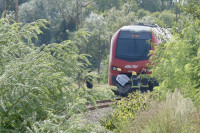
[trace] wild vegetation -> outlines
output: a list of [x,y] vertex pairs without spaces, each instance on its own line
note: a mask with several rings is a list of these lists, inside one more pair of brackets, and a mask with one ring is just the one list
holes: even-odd
[[[153,63],[156,64],[152,68],[152,76],[156,77],[159,81],[159,86],[154,89],[153,96],[156,96],[156,99],[149,98],[150,93],[144,94],[140,94],[139,97],[133,97],[130,95],[131,99],[126,99],[119,102],[119,104],[111,115],[103,121],[103,124],[115,132],[184,132],[199,132],[200,120],[199,111],[199,98],[200,68],[199,66],[200,62],[199,49],[200,51],[199,38],[199,17],[196,12],[199,8],[199,4],[193,3],[186,6],[182,6],[181,9],[184,11],[180,17],[177,23],[174,23],[171,31],[172,35],[170,39],[163,38],[163,43],[157,46],[154,56],[152,58]],[[125,119],[122,118],[127,116],[125,115],[130,115]],[[137,104],[132,107],[136,102]],[[195,10],[194,12],[193,7]]]
[[167,97],[163,100],[160,101],[156,100],[152,100],[146,104],[146,110],[142,110],[138,111],[134,120],[132,119],[130,120],[116,131],[118,132],[118,131],[130,133],[135,133],[146,132],[150,133],[157,132],[172,132],[176,133],[185,132],[199,132],[199,128],[198,127],[200,126],[199,115],[196,111],[197,111],[192,101],[188,98],[184,98],[178,90],[175,90],[174,93],[167,93]]
[[[109,0],[86,1],[74,0],[24,0],[19,2],[19,24],[13,21],[15,9],[12,0],[8,0],[6,9],[0,21],[0,109],[0,132],[105,132],[106,129],[90,123],[85,124],[85,120],[81,116],[86,109],[84,105],[88,101],[94,104],[94,100],[107,99],[113,99],[113,93],[106,87],[96,87],[89,89],[84,86],[84,78],[88,75],[88,71],[92,71],[90,74],[95,77],[93,82],[107,83],[107,81],[110,40],[113,34],[122,26],[140,23],[151,24],[157,24],[165,28],[172,27],[172,38],[167,42],[163,40],[163,43],[156,48],[156,54],[151,58],[155,65],[152,69],[152,75],[159,80],[160,86],[156,87],[153,92],[144,94],[136,93],[129,95],[129,99],[124,98],[114,106],[114,111],[106,118],[102,120],[102,124],[108,129],[117,132],[199,132],[200,120],[199,122],[200,82],[200,55],[199,32],[200,21],[198,0],[183,0],[176,4],[171,0]],[[0,3],[1,14],[4,8],[3,5],[4,0]]]
[[[78,48],[76,44],[78,40],[74,39],[73,41],[68,40],[58,44],[44,45],[40,47],[35,47],[31,41],[32,37],[37,37],[37,34],[41,33],[40,26],[45,27],[46,21],[42,20],[22,26],[16,23],[13,23],[6,19],[0,19],[1,39],[0,38],[1,47],[1,65],[0,92],[1,96],[0,115],[0,130],[3,132],[45,132],[47,131],[56,132],[76,130],[82,130],[80,129],[72,129],[71,124],[71,118],[77,115],[75,114],[85,110],[85,103],[88,101],[92,101],[100,99],[111,98],[112,94],[108,90],[104,93],[108,95],[103,95],[95,89],[89,90],[83,87],[83,83],[81,89],[76,85],[77,77],[77,73],[80,72],[84,73],[85,69],[89,63],[85,55],[79,53]],[[84,31],[80,31],[76,33],[75,38],[82,38],[86,35]]]

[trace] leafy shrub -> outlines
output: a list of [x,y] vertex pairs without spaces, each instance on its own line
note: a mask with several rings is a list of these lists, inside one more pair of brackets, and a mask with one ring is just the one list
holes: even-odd
[[146,25],[154,25],[156,21],[156,19],[154,17],[150,16],[145,16],[137,21],[138,23],[142,23]]
[[149,15],[151,13],[148,11],[143,9],[139,9],[137,13],[138,18],[140,19],[144,17],[145,16]]
[[[92,94],[87,97],[84,97],[89,94],[87,91],[81,91],[75,84],[77,80],[78,73],[83,72],[88,63],[86,55],[80,54],[78,49],[77,42],[85,38],[86,33],[82,30],[77,33],[73,40],[63,42],[59,44],[51,44],[47,46],[43,45],[42,47],[34,47],[31,42],[33,37],[37,38],[37,34],[42,33],[40,29],[41,26],[45,27],[46,21],[42,20],[33,23],[27,24],[23,26],[19,24],[9,22],[9,20],[1,19],[0,22],[0,45],[1,43],[0,52],[0,65],[1,67],[0,76],[0,128],[1,132],[69,132],[73,129],[74,130],[73,120],[78,118],[75,113],[85,111],[85,104],[90,96],[92,98]],[[82,125],[79,129],[85,131],[84,127]]]
[[115,97],[115,96],[111,89],[109,88],[112,88],[106,85],[97,85],[99,86],[95,86],[91,89],[85,88],[87,87],[82,87],[79,91],[79,95],[84,98],[87,99],[88,102],[94,104],[96,104],[95,101],[104,100],[114,99]]
[[177,25],[177,26],[178,27],[173,29],[173,35],[171,38],[171,40],[166,43],[161,44],[157,46],[155,55],[153,58],[153,62],[156,64],[153,70],[153,76],[157,78],[160,82],[160,86],[158,87],[159,91],[166,92],[169,90],[174,91],[174,88],[181,88],[181,91],[184,92],[184,95],[189,97],[197,103],[199,103],[200,99],[199,95],[200,95],[199,91],[200,83],[199,81],[200,77],[200,68],[199,66],[200,62],[199,57],[200,59],[199,48],[199,23],[200,25],[199,20],[195,19],[191,16],[186,17],[188,18],[182,18]]
[[150,15],[153,17],[158,18],[160,14],[160,12],[154,12]]
[[113,35],[118,29],[125,25],[129,25],[136,22],[137,18],[134,12],[131,11],[133,10],[135,5],[131,4],[124,4],[121,10],[118,10],[114,8],[110,9],[107,13],[105,17],[105,21],[107,22],[106,25],[106,29],[109,34],[109,35]]
[[175,15],[169,11],[165,11],[161,12],[159,16],[159,21],[160,19],[161,23],[167,27],[172,27],[172,25],[175,20]]
[[103,125],[108,129],[117,131],[121,129],[126,125],[130,118],[131,119],[135,119],[136,115],[137,112],[140,111],[144,110],[149,102],[154,99],[156,99],[159,97],[155,96],[158,94],[148,93],[144,93],[142,94],[138,92],[130,94],[129,95],[127,98],[123,98],[119,101],[117,101],[116,105],[113,106],[114,110],[112,114],[107,118],[103,120],[102,121]]

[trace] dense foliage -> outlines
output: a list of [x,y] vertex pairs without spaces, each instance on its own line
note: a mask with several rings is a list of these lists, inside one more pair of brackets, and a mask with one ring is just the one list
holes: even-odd
[[144,110],[149,102],[154,100],[155,101],[158,99],[157,94],[153,93],[140,94],[138,91],[134,93],[129,95],[128,97],[124,98],[123,98],[119,101],[115,102],[117,103],[113,105],[114,110],[106,119],[102,120],[102,124],[108,128],[108,129],[113,130],[119,130],[123,129],[123,125],[124,127],[129,121],[130,120],[135,119],[136,115],[137,112],[140,111]]
[[[156,99],[150,100],[147,94],[135,94],[128,96],[132,98],[126,100],[122,99],[122,104],[121,102],[115,109],[113,113],[104,122],[105,126],[117,132],[186,132],[199,132],[200,121],[199,120],[199,111],[195,109],[198,108],[199,110],[200,95],[199,91],[200,87],[200,52],[199,33],[200,19],[198,13],[200,8],[198,4],[194,3],[181,7],[184,12],[180,17],[179,21],[173,25],[171,38],[166,38],[165,34],[160,36],[162,39],[162,43],[159,45],[157,45],[155,53],[152,59],[154,65],[152,69],[153,74],[151,75],[158,79],[160,85],[154,89],[154,91]],[[160,18],[164,17],[167,12],[165,10]],[[147,102],[144,101],[148,98]],[[168,92],[174,92],[172,94]]]
[[[0,54],[1,58],[0,63],[1,67],[0,86],[0,130],[3,132],[9,131],[10,132],[48,132],[50,131],[55,132],[75,130],[81,130],[70,127],[74,120],[69,120],[77,113],[85,110],[85,104],[88,100],[91,101],[101,99],[107,97],[94,90],[81,89],[80,90],[76,84],[78,71],[84,73],[85,68],[88,64],[86,56],[79,53],[79,50],[77,45],[78,37],[84,39],[85,33],[79,30],[72,41],[67,41],[57,44],[44,45],[41,47],[35,47],[31,41],[32,37],[37,38],[37,34],[41,33],[40,27],[45,27],[46,21],[42,20],[22,26],[16,23],[13,23],[6,19],[1,19],[0,22],[1,35],[0,42],[1,46],[0,48],[1,52]],[[107,98],[108,97],[113,94],[108,92]],[[91,98],[94,96],[95,94],[95,98]]]
[[150,133],[159,132],[171,132],[175,133],[186,132],[194,132],[196,133],[200,131],[199,127],[200,125],[199,114],[196,109],[193,102],[189,98],[185,98],[177,89],[172,93],[168,93],[166,98],[162,101],[158,100],[153,100],[149,102],[147,102],[145,110],[139,110],[136,114],[135,119],[129,119],[127,123],[120,126],[118,126],[115,130],[116,132],[137,133],[146,132]]
[[[7,8],[7,17],[0,20],[0,125],[0,132],[105,132],[105,130],[100,128],[96,125],[84,121],[84,117],[80,113],[85,111],[85,103],[90,101],[93,105],[95,100],[104,99],[110,99],[114,94],[105,87],[90,89],[85,88],[83,82],[89,71],[94,71],[89,74],[101,79],[105,84],[107,81],[110,40],[113,34],[120,28],[125,25],[130,25],[139,23],[152,24],[158,24],[164,27],[172,27],[172,38],[157,46],[156,53],[152,58],[155,65],[152,69],[154,77],[158,79],[161,85],[152,93],[143,94],[137,93],[131,94],[128,98],[124,98],[115,105],[113,113],[102,121],[105,127],[116,132],[128,132],[132,131],[139,132],[188,132],[190,131],[199,132],[198,127],[200,123],[197,119],[189,119],[189,117],[199,115],[191,100],[183,97],[188,97],[193,100],[197,106],[200,101],[200,41],[200,18],[199,13],[200,9],[198,0],[180,0],[178,4],[170,0],[98,0],[94,1],[86,0],[23,0],[19,1],[19,19],[21,23],[16,23],[7,18],[14,19],[14,4],[13,0],[8,0],[6,4],[11,3]],[[2,0],[0,2],[1,15],[3,8]],[[99,76],[94,73],[98,68]],[[176,93],[168,93],[169,90]],[[93,78],[94,83],[97,79]]]
[[[148,2],[140,0],[133,1],[129,0],[118,0],[114,2],[110,1],[101,0],[90,2],[92,1],[86,0],[82,1],[78,0],[71,0],[67,1],[63,0],[32,0],[21,5],[20,4],[19,17],[20,21],[24,23],[29,23],[37,20],[38,19],[47,19],[50,23],[47,29],[42,29],[44,34],[39,35],[39,39],[34,41],[35,46],[40,46],[44,44],[48,45],[50,43],[59,43],[65,40],[73,40],[73,32],[74,32],[82,28],[87,29],[91,34],[86,45],[82,47],[81,53],[88,53],[93,56],[88,58],[91,63],[90,70],[100,69],[99,62],[101,62],[108,57],[110,40],[113,34],[122,26],[140,23],[152,24],[159,23],[164,25],[170,27],[175,19],[175,15],[173,14],[175,6],[171,2],[170,0],[166,0],[148,1]],[[160,12],[166,9],[172,9],[162,13]],[[149,13],[155,11],[160,11],[155,14]]]
[[[199,68],[200,60],[200,56],[199,31],[200,22],[199,18],[194,15],[192,11],[188,13],[184,13],[178,23],[174,26],[173,31],[173,35],[171,39],[166,43],[164,43],[158,46],[156,52],[157,53],[154,58],[156,58],[155,63],[155,67],[153,71],[154,76],[155,76],[159,79],[160,83],[159,89],[162,91],[174,90],[175,88],[179,88],[186,96],[190,97],[197,103],[199,103],[200,99],[200,95],[199,91],[200,87],[200,66]],[[189,10],[187,7],[187,11]]]

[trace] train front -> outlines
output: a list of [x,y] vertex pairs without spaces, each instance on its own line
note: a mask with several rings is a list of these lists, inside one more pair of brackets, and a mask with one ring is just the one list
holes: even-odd
[[146,65],[150,63],[149,58],[150,57],[149,52],[150,50],[154,50],[154,44],[158,42],[158,40],[152,32],[152,28],[149,26],[141,26],[135,25],[137,26],[125,26],[116,32],[111,41],[110,57],[109,72],[109,83],[110,85],[114,85],[124,87],[126,83],[130,80],[133,72],[136,73],[137,78],[138,76],[142,70],[147,70],[147,74],[148,73],[148,69]]

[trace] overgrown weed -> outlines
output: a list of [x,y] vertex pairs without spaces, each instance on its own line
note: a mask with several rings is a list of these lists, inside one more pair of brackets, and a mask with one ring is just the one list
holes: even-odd
[[128,95],[130,96],[123,98],[119,101],[113,106],[114,110],[109,116],[101,121],[102,123],[107,129],[117,131],[123,129],[125,126],[126,128],[127,122],[128,124],[130,120],[135,119],[137,111],[144,110],[147,106],[150,101],[155,100],[160,97],[156,96],[156,93],[151,92],[147,93],[145,93],[141,94],[141,93],[137,91],[137,92]]
[[143,111],[139,111],[136,115],[135,119],[130,119],[125,128],[118,129],[117,132],[119,131],[121,132],[138,133],[142,132],[149,133],[161,132],[162,133],[170,132],[177,133],[184,132],[188,133],[189,132],[193,132],[195,133],[200,132],[200,116],[197,112],[192,101],[188,98],[184,98],[179,91],[175,90],[174,94],[170,93],[169,93],[165,100],[160,102],[156,101],[152,101],[148,104],[146,109]]

